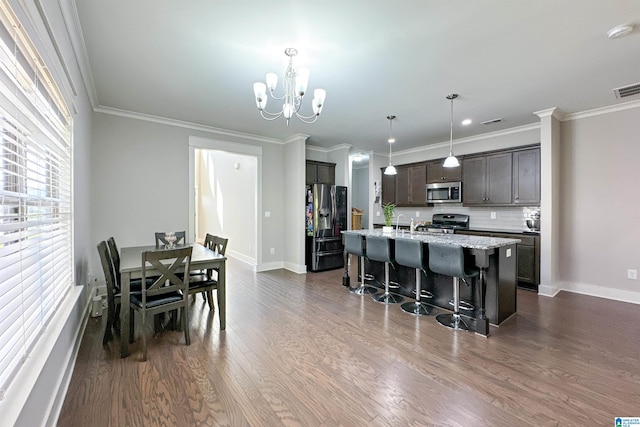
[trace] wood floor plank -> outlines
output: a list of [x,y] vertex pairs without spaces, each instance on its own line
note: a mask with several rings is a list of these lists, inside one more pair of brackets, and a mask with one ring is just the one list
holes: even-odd
[[639,333],[640,309],[637,305],[562,292],[553,299],[518,290],[518,313],[498,328],[492,325],[490,338],[450,330],[436,323],[434,317],[416,317],[403,312],[398,305],[376,304],[369,296],[352,295],[341,285],[343,270],[301,275],[284,270],[256,273],[240,261],[229,259],[227,271],[227,329],[220,332],[218,316],[199,295],[191,301],[189,325],[192,344],[186,347],[182,331],[147,332],[149,360],[141,363],[140,330],[128,358],[120,359],[117,340],[101,345],[105,318],[89,318],[58,425],[125,426],[164,425],[295,426],[508,426],[611,425],[615,416],[639,416],[640,388]]

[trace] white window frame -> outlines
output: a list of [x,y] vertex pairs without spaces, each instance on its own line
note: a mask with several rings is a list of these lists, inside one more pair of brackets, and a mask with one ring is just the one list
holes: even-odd
[[71,288],[74,280],[73,262],[72,137],[73,122],[69,109],[47,66],[17,18],[5,0],[0,0],[0,201],[2,209],[0,213],[0,400],[4,399],[9,387],[33,349],[46,333],[47,327]]

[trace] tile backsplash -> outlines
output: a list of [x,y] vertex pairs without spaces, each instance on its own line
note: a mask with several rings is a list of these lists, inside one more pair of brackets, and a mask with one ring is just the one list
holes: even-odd
[[[533,210],[539,210],[539,207],[465,207],[460,204],[444,204],[433,207],[413,208],[398,207],[395,211],[394,224],[398,215],[403,214],[399,222],[402,225],[408,225],[413,217],[416,222],[430,221],[433,214],[438,213],[447,213],[464,214],[469,215],[470,221],[469,228],[474,229],[512,231],[524,231],[528,230],[525,221]],[[374,223],[383,223],[384,219],[381,217],[375,217]],[[374,216],[376,210],[381,210],[380,205],[374,205]],[[415,215],[419,212],[419,216]]]

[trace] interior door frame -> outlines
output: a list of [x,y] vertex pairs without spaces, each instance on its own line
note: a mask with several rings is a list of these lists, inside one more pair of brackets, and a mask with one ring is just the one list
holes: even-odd
[[189,136],[189,178],[188,182],[189,206],[189,213],[188,236],[191,241],[195,241],[195,234],[196,230],[195,223],[196,213],[195,198],[196,194],[195,181],[195,149],[222,151],[236,154],[256,157],[257,162],[256,185],[256,211],[254,217],[256,234],[254,237],[256,258],[254,268],[262,264],[262,224],[259,213],[262,212],[262,181],[260,178],[262,175],[262,147],[236,143],[194,136]]

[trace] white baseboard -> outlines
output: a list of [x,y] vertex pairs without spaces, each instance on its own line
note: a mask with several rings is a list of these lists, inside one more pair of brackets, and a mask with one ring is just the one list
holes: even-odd
[[545,285],[540,284],[538,287],[538,295],[550,297],[554,297],[560,290],[562,290],[557,287],[553,286]]
[[256,259],[254,258],[233,250],[229,250],[226,254],[227,256],[232,257],[239,260],[244,262],[254,267],[254,271],[255,269],[256,263]]
[[261,272],[273,270],[280,269],[284,268],[284,263],[282,262],[273,262],[271,263],[266,263],[260,264],[256,266],[256,272]]
[[629,291],[618,289],[588,284],[572,282],[560,282],[560,290],[597,297],[625,302],[636,304],[640,304],[640,292],[634,291]]
[[306,265],[300,265],[292,263],[286,262],[284,264],[284,268],[295,273],[300,274],[306,274],[307,270]]

